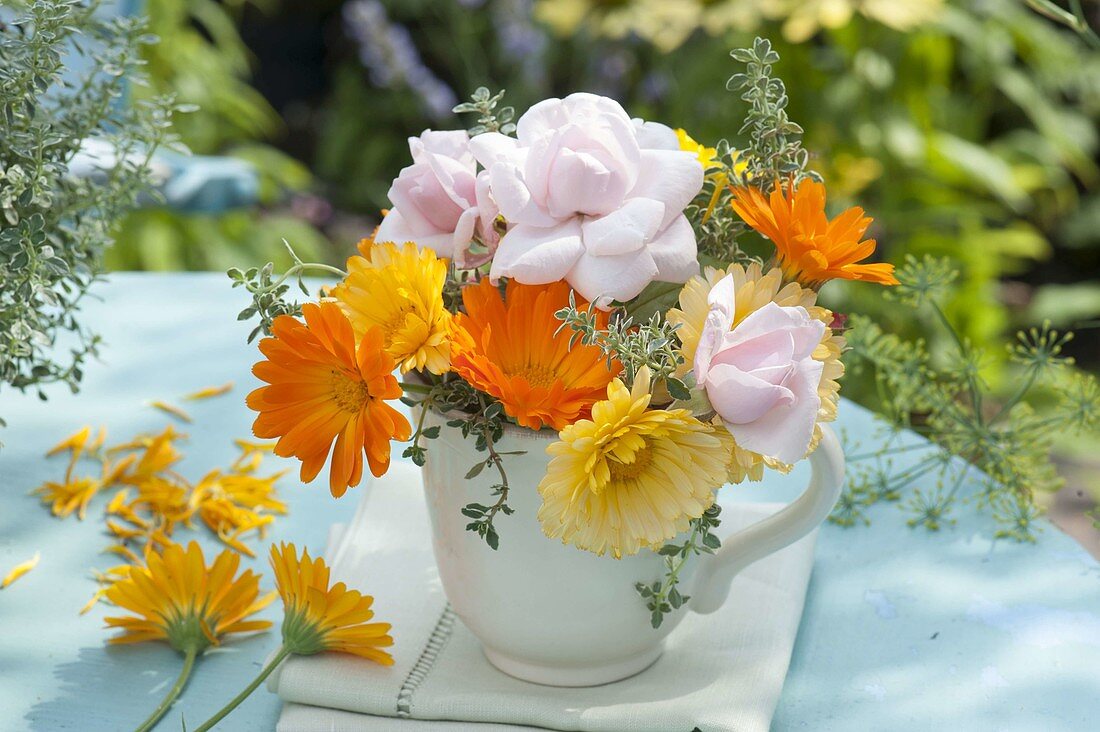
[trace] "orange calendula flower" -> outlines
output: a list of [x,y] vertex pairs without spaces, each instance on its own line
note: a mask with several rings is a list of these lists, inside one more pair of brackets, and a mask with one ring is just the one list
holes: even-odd
[[145,566],[132,566],[124,577],[111,584],[104,594],[111,603],[135,614],[131,616],[105,618],[108,627],[121,629],[123,633],[110,639],[111,644],[133,643],[151,640],[165,640],[176,650],[185,653],[200,652],[211,645],[218,645],[224,635],[267,629],[271,622],[247,618],[270,604],[275,593],[259,597],[259,576],[248,569],[237,576],[240,556],[231,550],[223,550],[210,565],[206,565],[202,550],[196,542],[190,542],[186,549],[176,544],[168,545],[163,552],[148,551]]
[[796,186],[792,183],[785,188],[778,182],[768,198],[756,186],[733,187],[733,208],[741,218],[755,230],[772,241],[776,247],[778,262],[786,278],[814,288],[831,279],[861,280],[887,285],[897,284],[892,263],[859,264],[875,251],[875,239],[861,239],[872,220],[860,207],[850,208],[831,220],[825,214],[826,191],[824,185],[812,180],[805,180]]
[[393,665],[393,657],[381,648],[393,645],[389,623],[369,623],[374,616],[372,609],[373,597],[348,589],[342,581],[330,586],[330,571],[322,558],[311,559],[308,550],[303,550],[300,559],[294,544],[282,544],[278,547],[272,546],[270,560],[274,571],[277,590],[284,603],[285,613],[282,629],[284,651],[299,655],[310,655],[325,651],[334,651],[356,655],[384,665]]
[[249,393],[247,406],[259,413],[253,425],[253,433],[262,439],[279,438],[274,453],[284,457],[294,456],[302,461],[301,480],[311,483],[332,453],[329,486],[334,497],[343,495],[348,487],[358,485],[362,476],[364,451],[372,474],[381,477],[390,465],[390,440],[408,440],[412,432],[408,420],[385,401],[401,398],[402,389],[393,375],[395,360],[385,352],[383,331],[377,327],[366,330],[358,344],[348,318],[336,303],[304,304],[302,309],[305,323],[289,316],[280,316],[273,322],[273,337],[263,339],[258,346],[266,359],[255,364],[252,373],[268,384]]
[[[571,332],[553,314],[569,303],[570,287],[564,282],[534,286],[509,280],[504,298],[496,287],[485,278],[477,284],[465,287],[462,292],[466,313],[455,315],[452,345],[452,368],[474,387],[499,399],[507,413],[523,426],[537,430],[546,425],[558,430],[589,414],[592,404],[604,397],[607,386],[621,369],[616,361],[609,370],[604,354],[599,348],[576,343],[570,346]],[[599,328],[607,327],[608,313],[598,312]],[[577,297],[577,309],[586,309],[587,303]]]

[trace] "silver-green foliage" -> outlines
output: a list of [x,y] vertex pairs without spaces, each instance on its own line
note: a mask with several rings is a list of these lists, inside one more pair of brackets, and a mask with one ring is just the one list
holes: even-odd
[[[73,0],[41,0],[9,4],[0,22],[0,382],[22,390],[41,387],[52,382],[63,382],[77,390],[86,358],[95,354],[100,339],[79,322],[79,305],[99,273],[101,257],[117,220],[149,188],[150,156],[159,145],[172,145],[170,100],[158,99],[131,105],[126,104],[127,86],[141,83],[140,45],[153,42],[136,19],[104,17],[97,13],[99,3]],[[95,174],[78,179],[69,169],[85,140],[108,152]],[[69,68],[75,58],[89,71],[80,75]]]

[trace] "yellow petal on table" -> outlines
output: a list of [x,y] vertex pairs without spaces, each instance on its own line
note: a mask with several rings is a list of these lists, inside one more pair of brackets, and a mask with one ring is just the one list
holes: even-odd
[[58,453],[67,450],[84,450],[84,445],[88,440],[92,433],[92,429],[89,425],[81,428],[50,448],[45,457],[52,457]]
[[189,424],[193,421],[190,415],[182,409],[176,406],[160,400],[149,401],[149,405],[178,419]]
[[36,552],[32,558],[15,566],[0,582],[0,589],[6,588],[13,583],[36,567],[40,560],[40,553]]
[[228,382],[220,386],[213,386],[200,389],[183,397],[184,400],[192,401],[210,398],[226,394],[231,391],[234,385],[233,382]]

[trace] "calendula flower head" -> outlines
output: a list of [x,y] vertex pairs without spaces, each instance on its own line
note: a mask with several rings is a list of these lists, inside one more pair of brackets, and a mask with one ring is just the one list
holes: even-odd
[[274,453],[284,457],[294,456],[302,461],[301,480],[308,483],[316,477],[332,452],[329,484],[332,495],[338,497],[361,481],[364,452],[372,475],[382,476],[390,465],[390,440],[408,440],[412,432],[408,420],[385,401],[401,398],[402,389],[392,374],[396,364],[385,350],[383,329],[372,326],[357,342],[351,323],[338,305],[332,302],[303,305],[304,323],[290,316],[279,316],[273,323],[273,337],[263,339],[258,346],[266,359],[255,364],[252,373],[268,384],[249,393],[247,406],[259,413],[252,428],[256,436],[264,439],[279,438]]
[[797,184],[792,180],[785,184],[777,181],[768,197],[756,186],[737,186],[732,189],[734,210],[747,224],[774,244],[777,251],[776,259],[786,278],[817,290],[826,281],[837,278],[873,282],[886,285],[899,284],[893,273],[894,265],[885,263],[859,264],[875,251],[875,239],[861,239],[872,220],[860,207],[850,208],[830,221],[825,214],[826,193],[824,185],[809,178]]
[[[558,430],[587,414],[592,404],[601,398],[608,383],[621,368],[617,360],[609,370],[603,352],[597,347],[570,342],[572,333],[553,314],[569,304],[570,287],[563,281],[547,285],[526,285],[513,280],[508,281],[504,295],[485,278],[479,284],[466,286],[462,292],[466,312],[455,316],[452,359],[454,370],[470,384],[500,400],[506,413],[523,426],[537,430],[546,425]],[[597,315],[599,328],[606,327],[609,315],[600,311]],[[586,309],[587,303],[577,297],[578,309]]]
[[560,431],[560,440],[546,448],[552,459],[538,489],[543,501],[537,516],[546,535],[598,554],[610,553],[617,558],[634,554],[644,547],[657,548],[688,528],[690,520],[699,517],[713,503],[714,491],[726,481],[728,453],[715,428],[696,419],[687,409],[649,409],[651,376],[647,367],[641,368],[630,390],[617,378],[607,388],[607,399],[593,404],[591,418],[580,420]]
[[360,255],[347,259],[348,276],[328,293],[346,313],[358,337],[373,327],[381,328],[384,349],[397,363],[403,373],[416,369],[442,374],[449,370],[450,354],[448,331],[451,315],[444,305],[442,293],[447,271],[447,260],[438,258],[430,248],[419,248],[413,243],[375,243],[368,239],[360,243]]
[[[802,307],[813,318],[831,327],[837,317],[829,310],[816,304],[817,292],[796,282],[784,282],[783,273],[774,268],[764,272],[759,264],[753,263],[746,267],[735,263],[725,269],[705,268],[703,275],[691,278],[681,291],[677,307],[668,311],[668,321],[679,326],[676,332],[680,339],[682,360],[677,373],[682,375],[691,370],[709,309],[708,298],[715,286],[725,277],[732,277],[734,294],[732,329],[742,323],[746,317],[771,303],[784,307]],[[820,423],[835,421],[839,399],[839,380],[845,372],[840,358],[846,343],[843,337],[827,326],[820,342],[812,354],[813,359],[823,362],[822,375],[818,388],[820,403],[811,449],[815,448],[820,438]],[[790,465],[782,463],[732,443],[729,448],[731,458],[728,481],[735,484],[745,479],[761,480],[764,466],[785,472],[790,470]]]
[[122,629],[122,634],[111,638],[109,642],[115,644],[165,640],[179,652],[195,652],[220,643],[226,635],[266,629],[272,624],[268,621],[249,619],[274,599],[275,593],[259,596],[259,576],[248,570],[238,575],[240,556],[231,550],[223,550],[210,565],[206,565],[202,550],[196,542],[191,542],[186,548],[172,543],[161,552],[148,551],[145,566],[135,566],[106,589],[105,596],[113,604],[134,614],[105,618],[108,627]]
[[342,652],[366,658],[384,665],[393,665],[393,656],[381,649],[393,645],[389,623],[371,623],[373,597],[348,589],[342,581],[330,586],[330,571],[322,558],[311,559],[307,549],[299,556],[293,543],[271,547],[270,561],[275,573],[276,587],[286,609],[282,629],[284,648],[297,655],[310,655],[324,651]]

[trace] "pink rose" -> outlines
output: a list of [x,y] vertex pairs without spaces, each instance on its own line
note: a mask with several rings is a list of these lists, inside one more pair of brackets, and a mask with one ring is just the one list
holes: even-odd
[[[492,230],[491,223],[497,212],[488,195],[487,179],[479,186],[476,174],[477,163],[470,151],[468,134],[464,131],[426,131],[419,137],[408,138],[414,164],[403,169],[387,193],[393,207],[381,223],[375,240],[401,243],[410,241],[433,250],[442,257],[455,258],[458,266],[474,266],[465,261],[474,236]],[[484,243],[491,247],[497,241],[494,237]]]
[[542,284],[564,279],[585,298],[605,305],[611,300],[630,300],[653,280],[684,282],[698,271],[694,233],[682,211],[701,189],[704,173],[694,154],[668,148],[667,127],[632,122],[617,101],[579,92],[562,99],[549,99],[535,105],[518,120],[516,139],[492,132],[471,139],[471,152],[487,170],[493,198],[510,227],[500,241],[491,270],[491,277],[511,277],[528,284]]
[[733,329],[734,285],[732,276],[725,276],[711,291],[708,298],[710,308],[695,357],[694,369],[697,386],[704,389],[714,409],[741,447],[789,464],[802,460],[809,448],[820,405],[819,389],[824,364],[812,358],[812,354],[824,335],[826,324],[811,317],[804,307],[784,307],[771,302],[749,315]]

